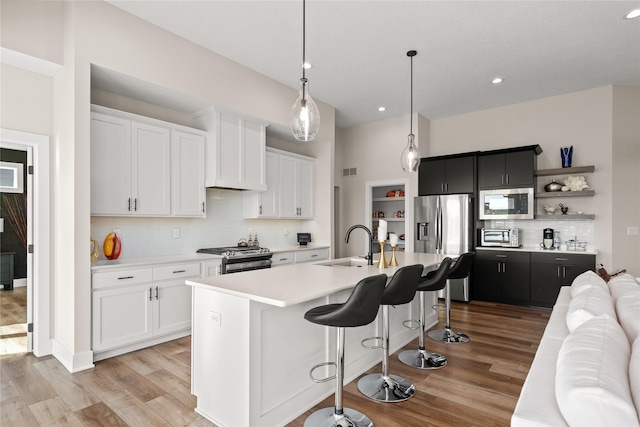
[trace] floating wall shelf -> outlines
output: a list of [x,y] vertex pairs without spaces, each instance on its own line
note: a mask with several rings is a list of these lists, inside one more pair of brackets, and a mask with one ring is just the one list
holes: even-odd
[[534,175],[537,176],[566,175],[585,173],[590,173],[594,172],[595,168],[594,166],[583,166],[581,167],[560,168],[554,169],[548,169],[538,170],[534,171]]
[[551,220],[555,221],[560,220],[591,220],[595,219],[595,214],[580,214],[582,215],[574,214],[555,214],[551,215],[545,214],[534,215],[534,219],[539,220]]
[[566,191],[546,192],[536,193],[535,198],[550,198],[571,197],[590,196],[594,196],[595,192],[594,190],[586,190],[582,191]]

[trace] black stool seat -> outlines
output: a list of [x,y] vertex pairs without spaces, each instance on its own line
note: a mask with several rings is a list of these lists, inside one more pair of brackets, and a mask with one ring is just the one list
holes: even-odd
[[388,374],[389,340],[389,305],[397,305],[409,303],[413,300],[424,269],[423,265],[417,264],[399,268],[392,277],[384,290],[381,303],[382,309],[382,326],[383,336],[370,338],[363,340],[362,344],[370,349],[379,348],[381,346],[371,347],[364,345],[367,340],[382,339],[383,358],[382,363],[382,373],[370,374],[361,378],[358,383],[358,389],[366,396],[374,400],[382,402],[399,402],[411,398],[415,392],[415,388],[413,384],[400,376]]
[[[425,292],[437,291],[442,289],[446,286],[447,275],[452,261],[450,257],[445,257],[441,262],[439,268],[423,277],[419,283],[416,290],[419,294],[419,321],[409,320],[403,323],[411,329],[420,329],[419,337],[419,346],[417,350],[408,350],[401,352],[398,356],[399,360],[406,365],[421,369],[438,369],[446,366],[447,362],[445,357],[437,353],[431,352],[426,350],[424,345],[425,311]],[[417,327],[408,326],[408,323],[414,324],[417,323]]]
[[475,252],[468,252],[459,256],[455,263],[451,267],[447,275],[447,282],[445,299],[446,321],[445,328],[440,330],[433,330],[428,332],[429,338],[445,343],[465,343],[470,341],[469,336],[463,333],[453,331],[450,326],[450,310],[451,302],[450,289],[451,285],[448,281],[452,279],[462,279],[468,276],[470,272],[475,256]]
[[387,280],[385,273],[365,278],[357,284],[348,300],[344,303],[330,304],[316,307],[309,310],[305,313],[304,318],[310,322],[322,325],[336,327],[354,327],[366,325],[370,323],[376,318]]
[[[310,373],[312,380],[316,382],[324,382],[336,378],[335,403],[334,408],[324,408],[314,412],[304,422],[304,427],[372,427],[373,424],[370,419],[360,412],[342,406],[342,398],[344,378],[344,362],[345,328],[361,326],[371,323],[376,318],[387,280],[387,276],[383,273],[360,280],[355,287],[347,301],[341,304],[329,304],[312,308],[305,313],[304,318],[313,323],[337,328],[336,339],[336,362],[322,363],[313,367]],[[328,365],[333,365],[337,368],[335,376],[323,379],[317,379],[313,377],[313,372],[316,368]]]

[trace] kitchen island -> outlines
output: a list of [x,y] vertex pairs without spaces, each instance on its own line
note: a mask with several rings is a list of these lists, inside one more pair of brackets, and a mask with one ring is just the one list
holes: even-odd
[[[345,259],[308,263],[227,275],[187,280],[187,284],[193,287],[192,334],[192,392],[197,398],[196,411],[220,427],[238,427],[283,426],[333,393],[335,385],[332,381],[316,384],[309,377],[309,371],[313,365],[335,359],[335,328],[322,327],[303,320],[304,313],[311,308],[329,303],[344,302],[359,281],[368,276],[384,273],[391,277],[399,267],[377,269],[377,259],[371,267],[363,259]],[[369,325],[346,329],[345,384],[353,380],[380,361],[383,352],[366,350],[359,344],[365,338],[381,335],[381,328],[378,319]],[[412,303],[390,309],[390,352],[394,352],[417,337],[418,332],[402,327],[403,320],[418,318],[417,299]],[[437,268],[444,255],[400,252],[397,256],[400,266],[423,263],[426,272]],[[429,307],[426,319],[427,328],[437,323],[437,314]],[[435,302],[435,294],[427,297],[427,308]],[[333,375],[333,369],[326,368],[326,376]]]

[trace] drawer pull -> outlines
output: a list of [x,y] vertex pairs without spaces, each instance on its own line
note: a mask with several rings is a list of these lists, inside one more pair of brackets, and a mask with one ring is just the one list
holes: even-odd
[[118,277],[118,280],[122,280],[131,279],[135,277],[133,276],[125,276],[123,277]]
[[496,255],[497,258],[507,258],[507,255]]
[[173,271],[173,274],[182,273],[186,272],[186,270],[182,269],[184,270],[179,270]]
[[555,258],[556,261],[568,261],[568,259],[566,258]]
[[288,258],[280,258],[279,261],[284,261],[288,260]]
[[314,254],[310,256],[313,257],[311,258],[316,257],[318,256],[318,254]]

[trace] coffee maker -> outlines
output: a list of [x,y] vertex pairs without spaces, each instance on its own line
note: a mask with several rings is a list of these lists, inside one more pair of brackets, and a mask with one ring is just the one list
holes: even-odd
[[543,231],[543,248],[546,249],[553,249],[554,247],[554,230],[551,228],[545,228]]

